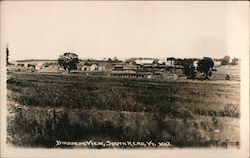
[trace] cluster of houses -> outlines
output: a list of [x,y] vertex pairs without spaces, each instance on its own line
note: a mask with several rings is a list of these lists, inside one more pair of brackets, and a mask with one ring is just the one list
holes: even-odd
[[[183,76],[182,71],[180,71],[176,59],[172,58],[163,59],[145,58],[132,58],[124,61],[114,60],[116,61],[100,60],[89,60],[91,59],[81,60],[77,65],[77,70],[72,70],[72,72],[77,73],[86,73],[91,75],[91,72],[95,72],[96,75],[99,72],[103,72],[99,74],[104,74],[108,76],[114,77],[133,78],[159,78],[176,79],[176,76]],[[17,61],[13,63],[15,67],[21,68],[25,68],[33,72],[40,73],[62,73],[66,71],[63,68],[59,66],[57,60],[20,60],[22,61]],[[214,64],[215,67],[221,65],[220,61],[215,59]],[[193,65],[196,67],[199,59],[194,59]]]
[[80,70],[85,71],[91,71],[102,70],[106,70],[106,67],[104,66],[99,66],[95,64],[91,64],[93,65],[87,66],[85,65],[80,68]]

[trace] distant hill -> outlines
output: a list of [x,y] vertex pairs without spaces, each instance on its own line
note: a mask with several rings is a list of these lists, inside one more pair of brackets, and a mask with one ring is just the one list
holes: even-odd
[[21,60],[16,60],[16,62],[31,62],[40,61],[38,62],[45,61],[56,61],[58,60],[50,59],[25,59]]

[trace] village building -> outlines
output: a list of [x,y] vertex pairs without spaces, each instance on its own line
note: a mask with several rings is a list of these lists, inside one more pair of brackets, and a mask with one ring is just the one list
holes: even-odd
[[83,65],[80,70],[85,71],[93,71],[100,70],[104,70],[107,69],[103,66],[98,66],[97,64],[93,64],[91,65]]
[[119,70],[115,70],[117,71],[112,71],[110,75],[116,77],[123,77],[127,78],[125,77],[136,78],[152,78],[153,73],[151,72],[139,72],[132,70],[123,70],[125,71]]
[[159,59],[157,63],[160,65],[166,65],[167,61],[168,63],[167,59]]
[[115,65],[113,69],[116,70],[123,70],[123,65]]
[[35,66],[35,70],[39,70],[43,68],[44,68],[44,63],[41,62],[36,65]]
[[154,59],[136,59],[135,62],[136,64],[141,65],[153,65],[154,61]]
[[37,71],[39,73],[61,73],[66,70],[60,68],[59,66],[51,65],[47,67],[44,67],[44,68]]
[[90,71],[89,68],[90,67],[85,65],[81,67],[81,70],[84,71]]
[[140,67],[137,65],[127,64],[123,66],[124,71],[125,70],[129,69],[132,70],[138,69]]
[[92,64],[89,69],[89,71],[93,71],[98,70],[98,66],[96,64]]
[[193,65],[196,69],[198,66],[198,62],[200,62],[196,60],[196,61],[193,62]]
[[29,63],[24,63],[24,67],[29,67]]
[[222,66],[221,65],[221,61],[216,60],[212,61],[214,62],[214,67]]
[[104,66],[100,66],[99,65],[98,70],[106,70],[106,67]]

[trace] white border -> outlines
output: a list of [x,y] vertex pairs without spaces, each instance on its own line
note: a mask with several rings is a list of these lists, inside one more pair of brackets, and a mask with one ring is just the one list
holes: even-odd
[[[53,157],[76,157],[74,158],[83,157],[128,157],[133,158],[142,157],[146,158],[153,157],[170,157],[175,158],[179,157],[188,158],[196,158],[200,157],[205,158],[211,158],[218,157],[233,158],[240,157],[245,158],[249,157],[249,46],[241,61],[241,111],[240,130],[241,140],[240,149],[229,149],[207,148],[199,148],[165,149],[167,150],[159,149],[153,149],[141,150],[134,149],[130,150],[118,149],[103,149],[99,150],[77,149],[23,149],[11,147],[6,145],[6,116],[7,112],[6,103],[6,82],[5,51],[5,46],[1,45],[1,82],[1,141],[1,157],[10,157],[31,158],[38,157],[36,158]],[[248,41],[249,44],[249,38]]]

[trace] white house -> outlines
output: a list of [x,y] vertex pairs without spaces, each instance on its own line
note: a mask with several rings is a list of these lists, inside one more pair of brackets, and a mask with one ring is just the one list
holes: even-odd
[[90,66],[90,71],[93,71],[98,69],[98,66],[95,64],[94,64]]
[[221,65],[221,61],[214,61],[214,66],[216,67]]
[[167,62],[167,60],[165,59],[159,59],[158,62],[158,64],[166,64]]
[[106,69],[105,66],[99,66],[99,68],[97,69],[101,70],[105,70]]
[[43,68],[44,64],[44,63],[41,62],[39,63],[35,66],[35,70],[39,70]]
[[166,61],[165,64],[167,66],[173,66],[174,64],[174,62],[172,61]]
[[28,63],[24,63],[24,67],[28,67],[29,64]]
[[196,60],[193,62],[193,66],[196,67],[198,66],[198,62],[200,62]]
[[83,66],[82,66],[81,70],[85,71],[89,71],[89,67],[85,65]]
[[141,65],[148,65],[153,64],[154,60],[155,59],[136,59],[135,62],[136,64]]

